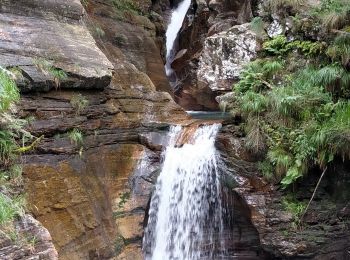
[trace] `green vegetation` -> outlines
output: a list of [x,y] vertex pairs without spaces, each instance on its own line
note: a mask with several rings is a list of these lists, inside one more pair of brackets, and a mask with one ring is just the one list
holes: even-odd
[[0,68],[0,182],[1,186],[0,199],[0,230],[10,238],[15,237],[16,232],[13,227],[13,221],[16,217],[24,214],[25,200],[23,196],[19,195],[21,188],[22,182],[21,180],[22,168],[17,161],[17,155],[21,152],[23,147],[19,146],[18,140],[22,139],[22,144],[24,144],[33,137],[30,134],[24,130],[25,120],[17,119],[12,113],[15,104],[20,98],[18,89],[13,79],[15,76],[13,72]]
[[0,130],[0,165],[5,166],[9,165],[9,164],[14,158],[15,154],[16,144],[13,135],[10,131],[6,130]]
[[119,204],[118,202],[118,207],[121,208],[123,208],[125,203],[130,199],[130,194],[131,196],[130,192],[125,192],[121,194]]
[[125,245],[125,238],[120,235],[118,235],[115,240],[115,254],[118,255],[121,253]]
[[23,215],[24,213],[24,208],[25,202],[23,198],[24,197],[17,197],[11,198],[8,196],[2,193],[0,193],[0,226],[1,226],[11,221],[17,216]]
[[290,194],[282,198],[282,205],[284,208],[284,210],[292,214],[293,218],[293,226],[297,226],[300,224],[301,218],[304,212],[306,207],[306,203],[296,200],[293,196],[290,195]]
[[83,95],[79,94],[78,94],[76,95],[75,95],[71,98],[70,103],[74,109],[77,115],[78,115],[88,106],[89,102]]
[[97,26],[95,26],[94,29],[94,34],[96,37],[101,39],[102,38],[105,36],[105,32],[101,27]]
[[114,8],[115,14],[115,18],[119,20],[125,20],[132,15],[140,15],[141,13],[141,9],[136,5],[134,1],[130,0],[111,0]]
[[252,31],[256,33],[256,34],[259,39],[263,39],[266,35],[266,33],[264,27],[264,22],[261,17],[254,17],[251,22],[250,25]]
[[321,0],[321,4],[313,9],[312,12],[313,17],[320,22],[322,26],[326,28],[329,31],[333,29],[340,29],[350,24],[350,6],[348,0]]
[[[305,8],[305,2],[297,0],[283,0],[279,1],[268,1],[264,4],[269,7],[270,12],[278,12],[279,6],[288,5],[290,9],[284,7],[285,15],[293,16],[296,21],[302,21],[301,17],[311,17],[312,25],[319,28],[319,42],[301,34],[294,35],[293,40],[289,40],[284,34],[264,41],[258,59],[249,63],[241,73],[239,81],[233,86],[234,97],[233,104],[233,113],[241,115],[244,121],[245,145],[248,150],[260,157],[259,167],[264,176],[274,182],[280,182],[284,188],[295,182],[310,170],[318,167],[322,170],[338,156],[345,159],[350,157],[350,34],[348,30],[350,26],[350,5],[343,0],[321,0],[321,5],[311,8]],[[262,36],[264,32],[264,19],[259,17],[253,19],[250,27]],[[328,24],[327,30],[334,30],[330,33],[324,34],[322,28],[323,21]],[[337,17],[325,19],[337,13]]]
[[288,54],[288,53],[293,51],[297,51],[307,56],[314,56],[319,55],[323,52],[325,47],[323,43],[319,42],[303,41],[297,40],[289,42],[288,42],[286,37],[282,35],[281,36],[277,36],[274,38],[268,41],[264,42],[263,47],[265,51],[269,54],[276,55],[280,55],[282,56]]
[[47,60],[42,58],[39,58],[34,60],[34,64],[45,74],[50,75],[53,79],[57,88],[60,86],[61,82],[67,79],[69,77],[68,76],[65,71],[62,70],[58,68],[55,68],[51,62]]
[[83,133],[78,129],[74,128],[73,130],[68,133],[68,136],[72,143],[77,146],[82,146],[83,144],[83,138],[84,140]]
[[19,92],[14,81],[10,76],[9,72],[0,69],[0,84],[1,89],[0,94],[0,113],[7,111],[10,107],[11,104],[18,101],[19,99]]
[[124,215],[124,213],[123,209],[125,205],[126,202],[130,199],[131,193],[129,192],[124,192],[119,194],[120,195],[118,205],[117,210],[113,212],[113,217],[118,218]]
[[85,7],[87,7],[89,3],[89,0],[81,0],[82,5]]

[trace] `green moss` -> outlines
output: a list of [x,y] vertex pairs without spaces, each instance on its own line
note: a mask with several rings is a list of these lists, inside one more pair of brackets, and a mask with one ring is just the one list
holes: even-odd
[[115,240],[115,254],[118,255],[121,253],[125,245],[125,239],[120,235],[118,235]]

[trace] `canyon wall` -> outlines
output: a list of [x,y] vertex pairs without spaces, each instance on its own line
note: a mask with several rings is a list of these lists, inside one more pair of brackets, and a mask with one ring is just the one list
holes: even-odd
[[[150,7],[151,1],[140,1],[139,13],[133,11],[117,9],[112,1],[89,1],[85,7],[78,1],[22,1],[1,1],[0,7],[0,67],[15,68],[18,74],[17,83],[22,93],[19,116],[31,119],[28,128],[32,134],[43,139],[33,152],[23,156],[25,184],[25,190],[30,213],[50,232],[60,259],[110,259],[119,254],[118,259],[141,259],[141,245],[144,216],[153,182],[159,168],[160,144],[169,124],[188,119],[183,110],[173,101],[161,58],[159,31],[164,30],[161,18],[154,14],[153,21],[141,14]],[[80,135],[80,140],[74,139],[74,133]]]
[[[182,28],[178,45],[178,54],[173,64],[180,83],[173,94],[164,71],[164,33],[170,6],[176,6],[179,1],[133,1],[135,8],[116,6],[114,1],[89,0],[83,6],[80,1],[56,0],[43,1],[17,0],[2,0],[0,4],[0,66],[15,69],[22,97],[18,113],[21,117],[29,119],[28,130],[37,137],[44,136],[36,149],[23,156],[25,185],[30,214],[38,221],[31,220],[42,234],[35,249],[50,258],[70,259],[142,259],[141,249],[143,232],[151,192],[160,168],[161,151],[166,142],[169,124],[190,124],[184,109],[217,110],[216,96],[231,89],[244,65],[256,56],[259,45],[248,25],[256,2],[227,0],[194,1]],[[216,144],[227,166],[224,171],[228,178],[226,199],[232,204],[234,223],[229,218],[226,223],[236,237],[230,242],[230,249],[258,259],[346,259],[349,242],[349,213],[348,194],[335,194],[341,183],[348,183],[348,168],[334,167],[333,174],[339,177],[337,181],[327,180],[317,199],[324,202],[313,206],[304,219],[311,228],[301,233],[293,226],[293,216],[281,206],[282,193],[275,185],[267,183],[259,173],[255,158],[244,149],[242,132],[238,120],[225,122]],[[11,246],[11,241],[5,240],[0,255],[18,254],[18,248]],[[308,191],[301,195],[306,199],[310,197],[317,179],[312,175],[303,189]],[[342,202],[337,205],[323,198],[339,196]],[[24,254],[31,255],[29,248]]]

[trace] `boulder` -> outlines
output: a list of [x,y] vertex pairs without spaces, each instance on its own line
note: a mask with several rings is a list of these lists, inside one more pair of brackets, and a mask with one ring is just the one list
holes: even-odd
[[41,223],[28,214],[25,214],[19,218],[14,224],[12,232],[16,234],[16,238],[10,238],[6,236],[4,232],[1,232],[0,237],[0,258],[4,260],[21,259],[43,259],[58,260],[58,254],[52,241],[51,235],[47,229],[43,227]]
[[95,41],[84,24],[83,19],[85,12],[79,0],[69,1],[65,0],[59,1],[22,1],[2,1],[0,8],[0,67],[14,68],[21,74],[19,86],[23,92],[34,91],[48,91],[54,88],[104,88],[110,84],[113,66],[96,45]]
[[198,82],[205,82],[213,91],[224,90],[231,90],[233,82],[238,80],[239,75],[246,64],[256,57],[256,47],[257,49],[256,35],[250,29],[250,24],[244,24],[240,25],[236,25],[226,31],[224,31],[206,38],[197,71],[197,76]]
[[[176,101],[187,110],[218,110],[218,104],[215,99],[216,96],[222,94],[222,89],[226,91],[232,83],[232,71],[236,71],[234,78],[239,73],[239,69],[248,60],[247,56],[254,57],[255,50],[254,41],[255,36],[249,31],[248,26],[243,24],[250,21],[252,15],[251,2],[244,0],[215,0],[207,1],[201,0],[192,5],[185,20],[179,36],[178,51],[187,50],[185,54],[181,52],[173,64],[178,80],[176,85],[175,96]],[[237,46],[243,42],[247,41],[247,45]],[[234,44],[234,49],[230,49]],[[239,60],[243,57],[243,61]]]

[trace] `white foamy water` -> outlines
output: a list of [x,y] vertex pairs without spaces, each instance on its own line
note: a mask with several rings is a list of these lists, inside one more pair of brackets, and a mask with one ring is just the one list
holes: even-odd
[[162,170],[158,178],[150,206],[148,224],[145,230],[143,248],[146,260],[186,260],[209,259],[219,259],[215,256],[223,248],[220,244],[220,238],[223,231],[223,220],[222,215],[220,178],[218,168],[218,154],[214,146],[216,134],[220,128],[219,123],[198,128],[188,143],[179,148],[175,147],[176,141],[182,130],[179,126],[172,127],[170,133],[170,141],[164,153],[164,161]]
[[168,26],[166,33],[166,47],[167,51],[166,56],[166,63],[165,68],[167,76],[169,76],[174,72],[171,68],[171,64],[175,55],[174,50],[173,51],[175,41],[180,30],[182,26],[184,19],[189,8],[191,3],[191,0],[183,0],[173,12],[172,11],[171,17],[171,21],[169,25]]

